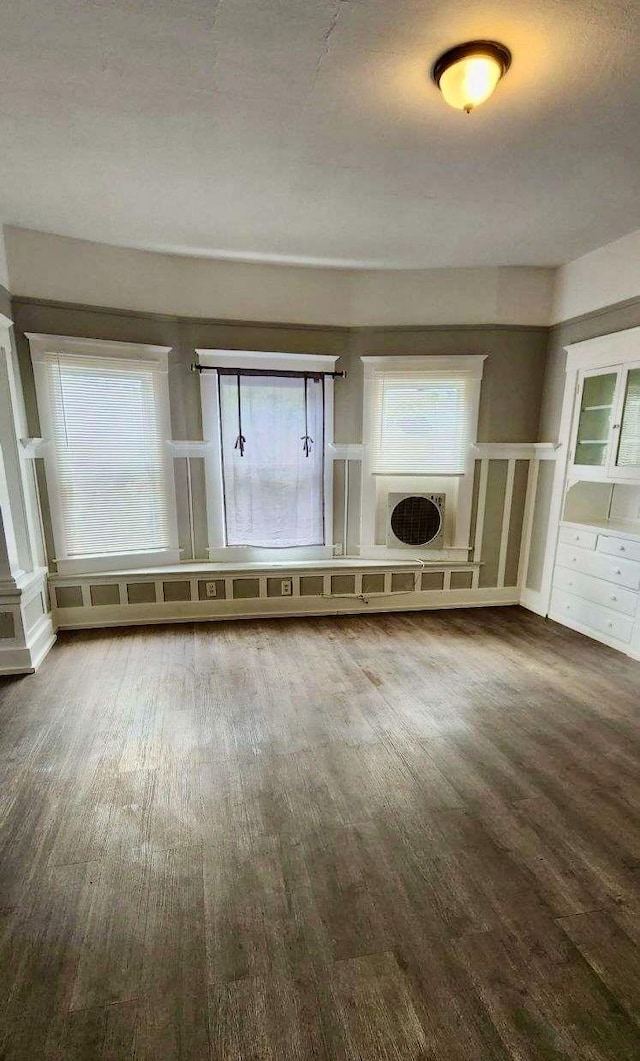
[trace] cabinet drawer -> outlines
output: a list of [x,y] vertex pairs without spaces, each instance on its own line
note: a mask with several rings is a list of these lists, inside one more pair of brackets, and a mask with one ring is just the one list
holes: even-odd
[[610,556],[600,552],[591,552],[564,544],[558,546],[557,557],[557,564],[562,567],[579,571],[637,591],[640,587],[640,564]]
[[551,606],[551,616],[561,622],[563,619],[571,620],[594,631],[594,636],[601,634],[628,644],[632,636],[634,623],[632,618],[617,614],[607,609],[557,589],[552,593]]
[[561,543],[569,544],[590,550],[595,550],[598,538],[598,533],[596,532],[575,529],[570,527],[561,527],[559,537]]
[[640,542],[610,536],[600,535],[598,540],[597,547],[598,551],[608,555],[613,555],[640,562]]
[[635,615],[639,598],[638,593],[598,578],[566,568],[556,567],[554,573],[553,584],[554,588],[562,590],[584,599],[604,606],[614,611],[631,616]]

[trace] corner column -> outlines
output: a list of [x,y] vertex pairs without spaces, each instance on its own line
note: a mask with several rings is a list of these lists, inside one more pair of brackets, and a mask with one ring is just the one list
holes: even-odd
[[0,675],[33,673],[56,640],[48,601],[47,570],[39,512],[36,482],[32,462],[26,455],[24,444],[27,432],[22,389],[12,337],[12,320],[0,313]]

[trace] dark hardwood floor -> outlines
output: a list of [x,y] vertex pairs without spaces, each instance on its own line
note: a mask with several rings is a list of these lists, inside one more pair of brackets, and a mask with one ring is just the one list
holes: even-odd
[[640,664],[516,607],[399,615],[188,625],[64,634],[36,676],[0,683],[0,1057],[4,1059],[211,1059],[229,1061],[567,1059],[621,1061],[640,1058]]

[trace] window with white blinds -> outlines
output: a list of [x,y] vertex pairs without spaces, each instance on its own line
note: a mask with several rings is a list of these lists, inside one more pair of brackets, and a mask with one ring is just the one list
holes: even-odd
[[403,371],[385,370],[374,373],[372,393],[372,472],[379,474],[418,474],[453,475],[464,474],[471,442],[472,418],[475,411],[473,398],[475,381],[471,376],[460,373],[434,373],[427,371]]
[[43,421],[48,421],[49,449],[47,464],[49,490],[58,515],[57,549],[62,552],[62,559],[112,555],[160,553],[172,547],[171,507],[164,447],[166,435],[161,387],[166,387],[166,379],[156,363],[113,357],[54,353],[41,358],[46,397]]

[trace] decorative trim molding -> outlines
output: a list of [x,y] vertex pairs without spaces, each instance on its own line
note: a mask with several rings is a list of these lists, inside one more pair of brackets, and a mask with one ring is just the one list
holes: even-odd
[[359,325],[355,324],[346,325],[302,323],[269,320],[196,316],[187,314],[169,313],[89,303],[80,303],[34,296],[26,294],[10,294],[12,307],[40,307],[55,310],[65,310],[77,313],[91,313],[200,326],[241,327],[323,333],[338,335],[361,334],[371,337],[377,335],[394,334],[454,332],[464,333],[483,332],[519,332],[543,334],[549,332],[550,328],[548,324],[528,324],[496,322],[464,323]]
[[[9,675],[34,673],[56,640],[52,614],[47,608],[47,594],[46,590],[47,572],[45,568],[20,576],[16,586],[12,588],[4,584],[4,592],[0,589],[0,611],[11,616],[13,624],[13,637],[0,639],[0,675]],[[35,603],[38,614],[33,617],[32,610]]]
[[198,440],[172,440],[167,440],[167,444],[169,451],[174,458],[187,458],[204,457],[208,448],[212,444],[208,441]]
[[[552,323],[547,329],[550,334],[559,333],[562,329],[582,324],[600,318],[605,317],[609,314],[619,312],[636,308],[640,315],[640,296],[632,296],[632,297],[591,310],[581,314]],[[614,328],[613,331],[624,330]]]
[[360,443],[331,443],[327,445],[328,455],[334,460],[345,460],[362,461],[364,453],[364,444]]
[[394,355],[368,355],[359,357],[364,365],[365,376],[373,374],[378,370],[382,371],[389,370],[400,372],[424,372],[429,373],[450,372],[467,375],[473,378],[482,379],[484,363],[489,355],[447,355],[443,356],[421,355],[413,355],[409,357]]
[[[113,316],[189,325],[231,327],[251,327],[251,328],[334,333],[340,335],[356,329],[346,326],[325,324],[310,324],[290,322],[280,322],[231,318],[204,317],[176,314],[165,314],[157,312],[92,304],[70,302],[25,295],[11,295],[12,306],[38,307],[82,313],[95,313]],[[526,330],[531,330],[526,326],[519,326]],[[540,330],[540,326],[535,326],[533,330]]]
[[550,330],[547,324],[537,325],[530,324],[486,323],[462,324],[458,323],[446,324],[365,325],[353,326],[350,330],[359,333],[363,333],[370,337],[376,334],[384,334],[426,332],[430,333],[447,332],[458,332],[462,333],[479,332],[498,332],[502,331],[511,332],[515,331],[541,333],[546,333]]
[[632,327],[566,345],[565,350],[567,357],[565,371],[567,375],[580,371],[617,365],[638,362],[638,345],[640,341],[640,327]]
[[172,347],[99,339],[37,333],[24,333],[30,344],[32,359],[35,363],[57,353],[64,354],[75,354],[140,359],[156,361],[166,370],[168,355],[171,351]]
[[194,601],[67,608],[56,610],[57,626],[61,629],[78,629],[180,622],[210,621],[267,617],[276,618],[347,614],[376,613],[461,607],[477,607],[518,604],[520,594],[516,587],[505,588],[469,589],[444,589],[440,591],[427,591],[399,592],[365,595],[366,601],[357,595],[332,595],[305,598],[303,605],[300,597],[237,599],[214,601]]
[[554,442],[541,442],[539,443],[477,443],[474,448],[474,454],[478,459],[557,460],[557,451],[560,447],[560,443]]
[[321,371],[332,370],[339,355],[325,355],[313,353],[297,353],[273,351],[237,350],[202,348],[196,347],[195,353],[201,366],[212,368],[255,368],[281,370],[286,366],[311,372],[315,370]]

